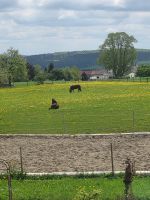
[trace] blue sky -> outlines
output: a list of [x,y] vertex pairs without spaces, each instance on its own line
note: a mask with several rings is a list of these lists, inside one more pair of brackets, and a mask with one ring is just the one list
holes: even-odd
[[97,49],[103,43],[106,38],[108,33],[113,32],[125,32],[135,37],[138,41],[135,45],[136,48],[141,48],[150,49],[150,0],[76,0],[5,0],[0,0],[0,53],[5,52],[8,48],[13,47],[19,50],[20,53],[24,55],[39,54],[63,51],[84,50],[90,50]]

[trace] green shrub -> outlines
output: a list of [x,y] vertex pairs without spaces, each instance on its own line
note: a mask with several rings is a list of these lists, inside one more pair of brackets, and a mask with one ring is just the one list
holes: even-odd
[[80,187],[79,190],[78,189],[76,196],[72,199],[75,200],[96,200],[100,199],[101,191],[102,190],[95,189],[94,186],[89,187],[91,186],[88,187],[90,188],[86,188],[83,186],[84,187]]

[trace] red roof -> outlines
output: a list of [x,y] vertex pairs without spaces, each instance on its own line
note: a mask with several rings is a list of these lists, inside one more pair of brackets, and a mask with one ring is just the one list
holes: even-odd
[[80,73],[83,74],[81,73],[86,73],[87,75],[91,75],[92,71],[93,70],[81,70]]
[[81,70],[80,73],[82,74],[84,72],[88,75],[92,76],[97,75],[102,75],[109,72],[106,71],[108,70],[103,69],[99,69],[97,70]]

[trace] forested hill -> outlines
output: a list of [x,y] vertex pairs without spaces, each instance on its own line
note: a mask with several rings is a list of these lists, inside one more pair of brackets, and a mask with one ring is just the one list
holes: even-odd
[[[69,66],[76,66],[80,68],[81,69],[93,69],[97,67],[98,66],[96,62],[98,57],[100,53],[99,50],[93,50],[89,51],[81,51],[63,52],[53,53],[36,55],[26,56],[25,57],[29,63],[34,65],[37,64],[41,65],[43,68],[47,67],[49,63],[54,63],[54,66],[59,68]],[[137,64],[146,63],[150,63],[150,50],[138,49],[137,50]]]

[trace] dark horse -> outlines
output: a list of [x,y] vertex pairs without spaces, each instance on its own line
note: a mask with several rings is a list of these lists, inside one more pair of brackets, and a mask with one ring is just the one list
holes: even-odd
[[49,110],[52,109],[59,109],[59,106],[56,100],[52,98],[52,102],[50,107]]
[[74,91],[74,89],[78,89],[78,91],[81,91],[81,86],[79,85],[71,85],[69,90],[71,94],[72,91]]

